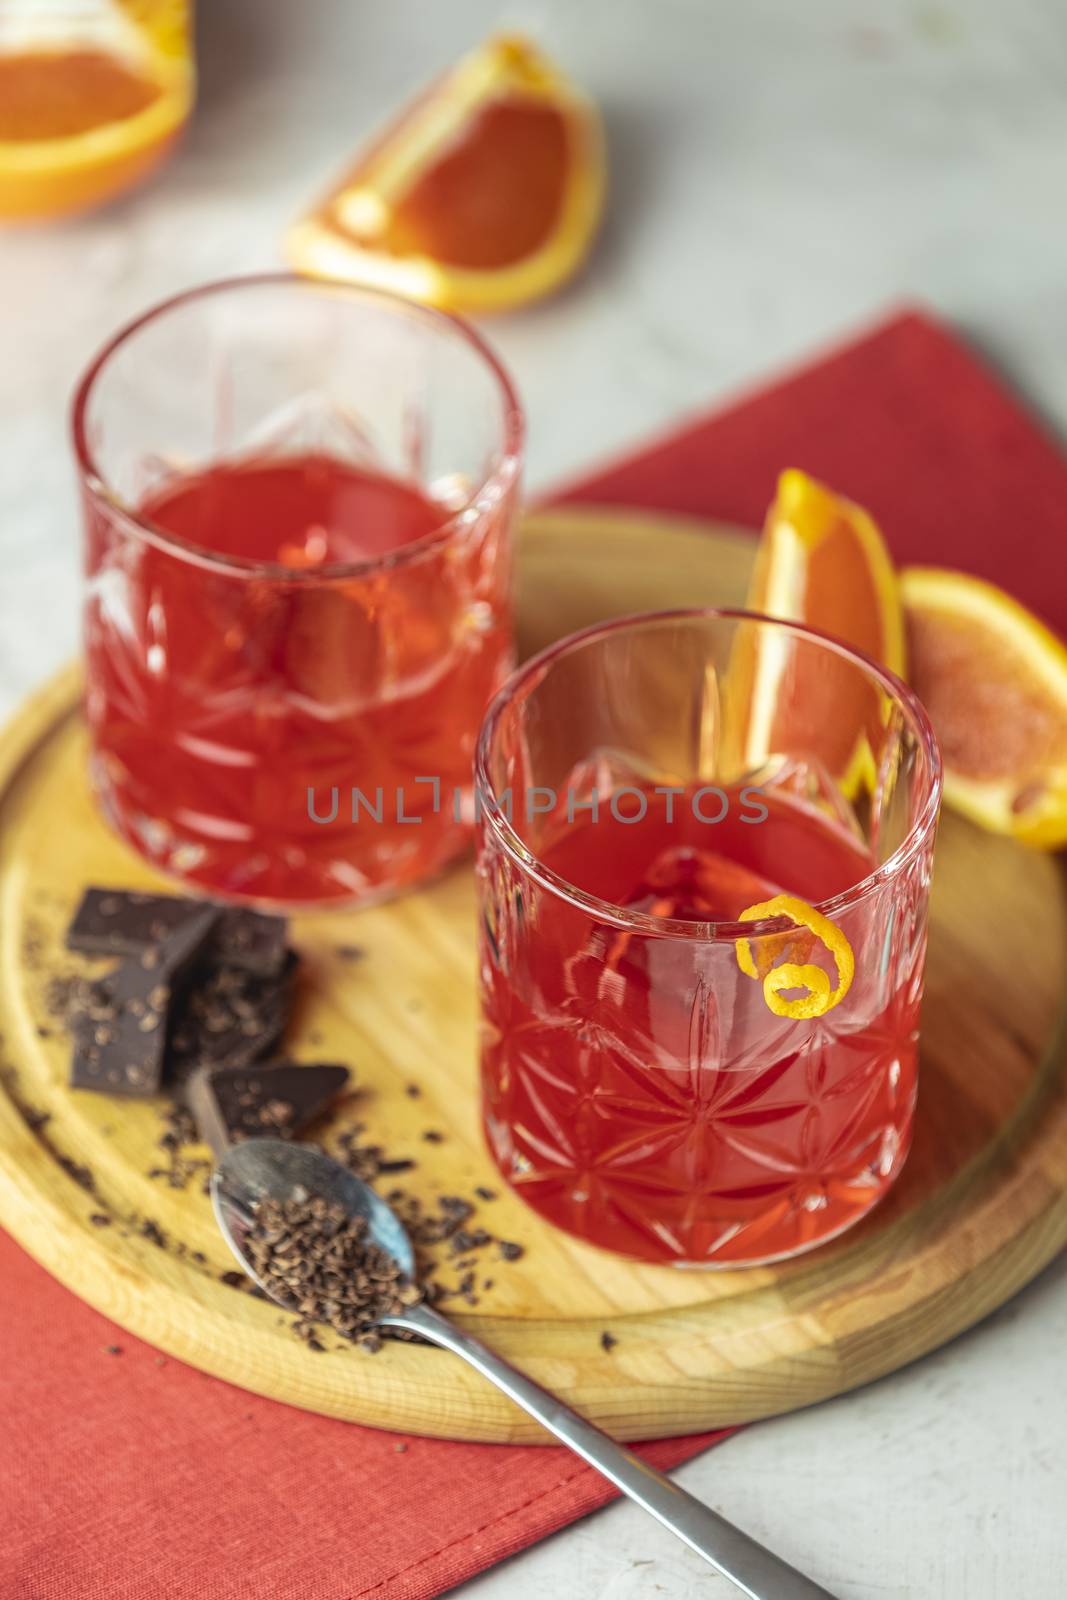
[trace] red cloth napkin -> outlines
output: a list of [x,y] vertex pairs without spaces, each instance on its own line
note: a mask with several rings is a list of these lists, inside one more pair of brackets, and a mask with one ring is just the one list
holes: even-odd
[[965,345],[927,313],[906,311],[785,379],[720,412],[702,417],[568,487],[553,498],[668,509],[760,528],[782,467],[800,467],[867,507],[879,523],[898,563],[959,567],[1000,584],[1062,632],[1067,632],[1065,549],[1067,538],[1067,465],[1062,450]]
[[[610,1497],[601,1479],[557,1449],[457,1445],[396,1436],[323,1419],[256,1398],[156,1354],[69,1295],[0,1233],[0,1597],[21,1600],[426,1600],[579,1516]],[[951,334],[923,315],[909,312],[768,390],[686,428],[568,489],[564,498],[661,507],[758,526],[782,465],[801,466],[871,507],[898,558],[961,565],[1002,582],[1060,627],[1067,629],[1067,590],[1060,573],[1067,467],[1052,443]],[[657,1465],[676,1464],[723,1436],[708,1434],[647,1447]]]

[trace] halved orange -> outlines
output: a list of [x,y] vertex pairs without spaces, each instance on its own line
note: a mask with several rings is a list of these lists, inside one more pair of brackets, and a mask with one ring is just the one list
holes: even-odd
[[520,36],[492,37],[434,85],[365,150],[326,200],[289,230],[285,243],[288,260],[300,272],[391,289],[449,310],[500,311],[545,295],[567,279],[585,257],[601,217],[605,180],[605,163],[600,118],[594,106],[540,50]]
[[0,219],[17,220],[59,216],[95,205],[135,183],[164,157],[190,112],[195,89],[187,0],[97,0],[97,4],[57,16],[31,3],[8,30],[0,50]]
[[927,709],[943,750],[945,801],[986,828],[1047,849],[1067,845],[1067,647],[1027,609],[994,585],[956,571],[917,567],[903,570],[900,580],[908,637],[912,685]]
[[[814,626],[859,649],[901,675],[905,665],[904,630],[894,568],[879,529],[864,508],[830,490],[800,470],[782,472],[760,543],[747,602],[751,610]],[[871,767],[871,739],[876,736],[876,710],[870,688],[845,663],[835,672],[833,662],[762,639],[750,667],[753,676],[745,755],[748,766],[757,765],[775,750],[806,751],[819,756],[846,794],[854,790]]]

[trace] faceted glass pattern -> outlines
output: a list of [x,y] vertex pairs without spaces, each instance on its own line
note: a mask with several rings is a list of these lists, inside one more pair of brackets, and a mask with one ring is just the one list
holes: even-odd
[[[512,664],[511,537],[517,502],[522,419],[506,379],[477,338],[456,321],[385,296],[279,278],[216,286],[172,302],[119,337],[92,369],[75,404],[75,436],[82,467],[86,533],[86,695],[93,785],[106,817],[141,853],[163,869],[230,896],[306,903],[368,901],[425,877],[466,846],[471,830],[471,764],[480,716]],[[222,462],[315,455],[411,484],[442,509],[440,534],[353,567],[299,572],[208,556],[140,523],[136,509],[172,482]]]
[[[878,692],[869,778],[850,789],[829,777],[816,749],[792,746],[781,717],[761,760],[738,768],[739,726],[750,726],[751,677],[735,671],[756,630],[781,628],[775,649],[805,654],[830,648],[801,629],[707,615],[630,621],[562,646],[517,676],[494,705],[481,739],[479,773],[484,811],[479,830],[480,960],[484,1124],[490,1147],[503,1175],[535,1210],[581,1238],[644,1260],[713,1267],[781,1259],[829,1238],[858,1221],[886,1191],[907,1157],[916,1096],[918,1026],[940,764],[925,718],[905,691],[856,658],[835,657]],[[689,786],[695,777],[707,785],[747,778],[768,793],[786,792],[863,844],[874,875],[826,908],[855,953],[855,979],[842,1002],[810,1021],[774,1015],[736,957],[737,926],[666,924],[597,901],[552,873],[554,816],[542,799],[533,818],[520,815],[519,790],[534,783],[584,802],[648,782]],[[781,960],[781,934],[750,935],[757,965]],[[691,713],[667,724],[651,714],[665,698]],[[578,695],[581,709],[567,725],[549,709]],[[510,787],[512,819],[495,809]]]

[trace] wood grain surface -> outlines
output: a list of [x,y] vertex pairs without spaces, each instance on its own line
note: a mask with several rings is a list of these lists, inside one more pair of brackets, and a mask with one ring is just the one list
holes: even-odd
[[[890,1371],[951,1337],[1008,1298],[1067,1242],[1067,1041],[1064,1036],[1067,909],[1061,865],[945,817],[936,857],[917,1137],[903,1176],[885,1203],[852,1233],[794,1263],[745,1271],[687,1272],[631,1264],[552,1231],[504,1189],[483,1148],[477,1117],[472,880],[466,863],[421,893],[363,912],[300,915],[293,924],[304,972],[287,1048],[299,1058],[349,1061],[359,1090],[339,1108],[324,1141],[358,1121],[396,1157],[418,1161],[410,1184],[426,1197],[488,1185],[500,1195],[483,1209],[487,1227],[526,1246],[522,1260],[486,1267],[494,1286],[462,1321],[617,1436],[636,1440],[742,1421],[806,1405]],[[87,790],[78,675],[71,669],[30,699],[0,739],[0,1222],[71,1290],[158,1348],[245,1388],[330,1415],[437,1436],[520,1442],[544,1437],[475,1374],[442,1352],[392,1343],[374,1357],[350,1349],[314,1354],[298,1341],[280,1311],[219,1281],[232,1264],[199,1183],[177,1190],[149,1172],[159,1166],[160,1108],[67,1089],[69,1043],[48,1009],[47,983],[76,962],[62,953],[62,932],[84,885],[166,886],[96,816]],[[524,654],[596,618],[673,605],[740,603],[753,548],[748,536],[664,516],[578,508],[528,514],[520,547],[520,641]],[[70,1162],[89,1168],[93,1193],[71,1176]],[[163,1247],[141,1232],[147,1220],[163,1233]],[[600,1346],[605,1329],[619,1341],[608,1354]],[[353,944],[364,952],[355,963],[340,952]]]

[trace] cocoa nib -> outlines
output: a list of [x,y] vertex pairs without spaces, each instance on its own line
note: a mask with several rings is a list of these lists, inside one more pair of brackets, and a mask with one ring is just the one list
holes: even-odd
[[381,1317],[419,1302],[423,1292],[401,1273],[395,1262],[370,1239],[365,1218],[349,1216],[341,1205],[298,1189],[293,1197],[283,1202],[264,1200],[257,1205],[246,1242],[247,1255],[258,1276],[274,1296],[299,1315],[295,1330],[314,1349],[323,1348],[313,1325],[323,1323],[370,1352],[378,1348],[377,1323]]

